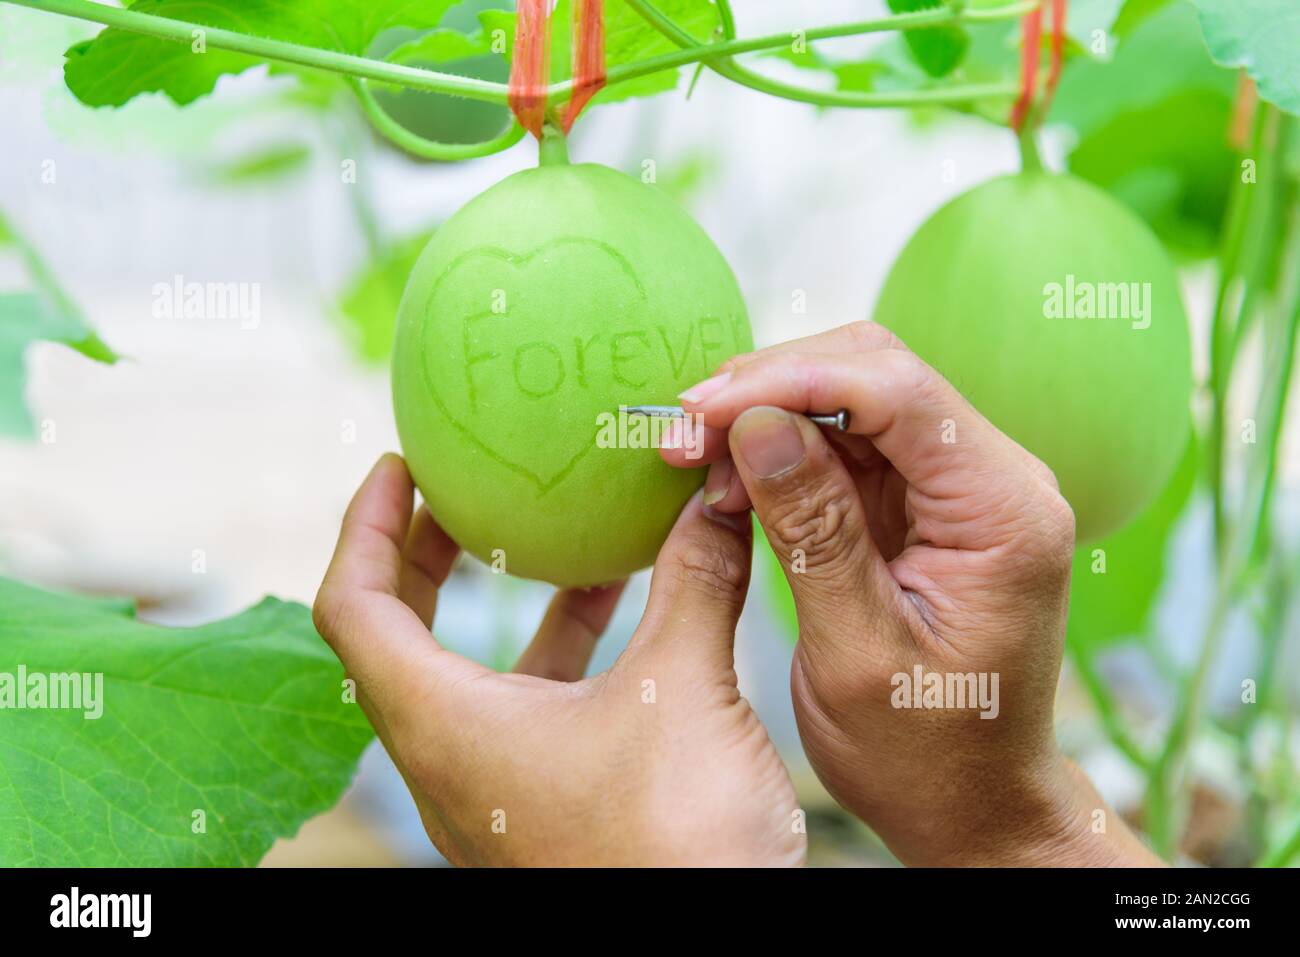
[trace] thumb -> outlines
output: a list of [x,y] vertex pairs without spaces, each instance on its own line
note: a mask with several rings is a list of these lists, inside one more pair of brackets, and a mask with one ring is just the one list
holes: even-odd
[[628,649],[635,654],[651,651],[692,670],[729,671],[732,667],[735,629],[744,604],[751,568],[752,524],[747,513],[735,515],[719,513],[702,505],[702,492],[697,492],[687,503],[660,552],[655,564],[645,613]]
[[897,586],[870,536],[863,503],[852,476],[815,424],[806,418],[775,407],[755,407],[740,414],[731,426],[729,440],[734,464],[773,549],[780,560],[794,596],[802,640],[815,652],[823,651],[837,659],[846,650],[842,636],[889,636]]

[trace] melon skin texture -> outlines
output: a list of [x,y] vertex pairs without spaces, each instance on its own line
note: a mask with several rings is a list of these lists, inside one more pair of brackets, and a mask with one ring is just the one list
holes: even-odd
[[[1036,172],[994,179],[952,200],[920,227],[895,262],[878,299],[874,317],[947,378],[982,414],[1054,470],[1064,496],[1075,510],[1078,541],[1094,541],[1120,528],[1152,502],[1171,477],[1189,440],[1191,377],[1189,334],[1174,267],[1157,239],[1137,216],[1098,188],[1072,177]],[[1139,284],[1126,310],[1101,284]],[[1091,284],[1094,317],[1104,297],[1113,318],[1080,318]],[[1076,318],[1064,317],[1070,298],[1074,300]],[[1147,299],[1145,319],[1134,306]]]
[[[476,197],[439,228],[417,262],[402,298],[394,347],[392,387],[397,427],[408,467],[435,519],[465,550],[511,574],[570,587],[610,583],[652,563],[684,504],[703,482],[705,470],[669,468],[653,447],[600,447],[601,414],[617,414],[620,405],[675,404],[678,393],[711,374],[726,357],[753,349],[751,328],[736,279],[718,249],[688,214],[658,189],[603,166],[554,164],[518,172]],[[632,441],[648,420],[626,419]]]

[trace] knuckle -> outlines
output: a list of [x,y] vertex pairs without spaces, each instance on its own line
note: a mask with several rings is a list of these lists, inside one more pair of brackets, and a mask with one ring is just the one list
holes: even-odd
[[869,349],[903,348],[902,340],[891,330],[880,324],[869,320],[858,320],[846,325],[845,330],[850,340],[857,345]]
[[719,375],[730,372],[735,372],[739,367],[752,358],[753,353],[740,353],[726,359],[717,369],[714,375]]
[[1072,566],[1075,546],[1075,515],[1067,500],[1057,491],[1046,491],[1035,507],[1025,511],[1029,522],[1028,532],[1021,540],[1023,544],[1018,550],[1023,573],[1039,580],[1056,580],[1069,575]]
[[851,505],[832,482],[822,479],[809,485],[802,486],[796,495],[774,504],[768,512],[766,526],[787,553],[801,552],[810,568],[819,565],[838,565],[852,547],[856,531],[853,526]]
[[671,578],[670,584],[674,590],[693,589],[711,592],[736,593],[743,591],[748,579],[749,567],[733,550],[720,548],[700,540],[692,540],[676,553],[669,567]]
[[1044,462],[1036,456],[1026,450],[1027,461],[1032,472],[1049,486],[1052,491],[1059,493],[1060,487],[1059,482],[1053,470]]
[[317,632],[323,637],[329,638],[335,633],[341,609],[340,603],[335,589],[327,583],[321,585],[312,607],[312,621]]
[[1045,519],[1043,525],[1045,549],[1051,557],[1061,559],[1068,568],[1071,561],[1075,545],[1076,531],[1075,515],[1067,500],[1057,491],[1053,491],[1046,499],[1044,506]]
[[925,389],[932,386],[935,373],[920,357],[909,351],[896,349],[882,351],[881,356],[887,370],[898,386],[910,392]]

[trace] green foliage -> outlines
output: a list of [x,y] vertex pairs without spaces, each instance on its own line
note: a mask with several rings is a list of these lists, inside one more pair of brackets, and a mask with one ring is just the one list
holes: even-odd
[[231,161],[214,165],[209,172],[210,179],[224,185],[241,185],[271,181],[301,170],[307,165],[310,159],[310,149],[302,143],[279,143],[260,149]]
[[89,358],[105,362],[116,362],[116,357],[78,317],[52,307],[36,293],[0,293],[0,435],[30,437],[35,433],[24,403],[25,365],[25,350],[33,341],[44,340],[66,344]]
[[[678,47],[650,26],[631,8],[621,1],[604,4],[605,50],[607,70],[625,64],[676,51]],[[708,0],[662,0],[655,5],[679,26],[698,40],[708,41],[720,22],[717,8]],[[648,96],[672,90],[677,86],[681,67],[654,73],[603,89],[591,101],[592,105],[624,101],[631,98]],[[561,82],[571,77],[571,48],[570,0],[558,0],[551,22],[551,82]],[[485,11],[479,15],[486,30],[503,29],[507,45],[507,60],[513,53],[515,15],[507,11]]]
[[[1091,48],[1094,38],[1094,31],[1111,32],[1118,16],[1125,5],[1125,0],[1072,0],[1068,6],[1066,22],[1066,35],[1081,48],[1086,50]],[[1047,12],[1044,25],[1045,33],[1050,22],[1050,12]]]
[[1194,91],[1177,94],[1154,106],[1135,109],[1118,117],[1081,142],[1069,159],[1072,172],[1103,187],[1134,209],[1173,250],[1196,259],[1214,254],[1219,238],[1219,228],[1225,211],[1234,159],[1223,132],[1230,120],[1230,104],[1218,95]]
[[0,435],[28,438],[34,435],[32,423],[24,402],[26,350],[31,343],[42,340],[63,343],[95,361],[113,363],[118,357],[84,321],[54,282],[35,252],[0,215],[0,252],[15,252],[22,261],[37,291],[0,291]]
[[1123,38],[1131,34],[1141,23],[1154,14],[1175,3],[1181,4],[1185,0],[1128,0],[1124,3],[1119,15],[1113,24],[1112,31],[1116,37]]
[[[370,50],[368,55],[414,66],[501,83],[508,81],[510,63],[498,52],[505,47],[505,35],[494,51],[494,37],[481,21],[484,15],[511,5],[510,0],[467,0],[451,8],[434,31],[396,30],[384,34]],[[466,144],[490,141],[508,129],[513,119],[507,106],[401,88],[376,86],[374,95],[383,109],[406,129],[432,141],[451,144]]]
[[1140,214],[1167,245],[1185,257],[1204,257],[1216,250],[1235,161],[1227,136],[1236,84],[1234,74],[1211,63],[1191,9],[1186,3],[1173,3],[1130,22],[1132,33],[1120,41],[1109,63],[1077,58],[1065,71],[1048,121],[1071,126],[1079,139],[1068,161],[1072,172],[1105,188]]
[[1295,0],[1195,0],[1205,41],[1215,61],[1225,66],[1243,68],[1255,80],[1261,98],[1293,114],[1300,115],[1300,17]]
[[[964,28],[957,26],[945,26],[928,29],[910,30],[903,33],[904,41],[916,61],[929,76],[938,78],[948,75],[962,62],[969,44],[969,38]],[[944,7],[944,0],[887,0],[890,11],[897,14]]]
[[[404,0],[368,0],[364,5],[347,0],[298,0],[292,4],[270,0],[137,0],[129,9],[138,12],[361,56],[382,31],[397,27],[433,29],[455,0],[430,0],[419,4]],[[260,63],[256,58],[210,48],[198,55],[188,46],[109,27],[93,39],[68,49],[64,75],[69,88],[82,102],[92,106],[120,106],[141,93],[161,91],[182,106],[212,91],[219,76],[240,73]]]
[[1145,634],[1161,583],[1165,577],[1170,538],[1191,497],[1201,463],[1198,443],[1191,441],[1169,485],[1139,517],[1120,531],[1076,551],[1072,572],[1067,640],[1090,655],[1094,650],[1112,642]]
[[339,303],[339,313],[344,323],[346,333],[356,352],[365,362],[386,363],[391,354],[399,303],[407,280],[420,254],[434,233],[430,230],[422,231],[388,246],[353,278]]
[[[306,608],[270,598],[234,617],[192,629],[163,628],[137,621],[125,603],[52,593],[0,578],[0,700],[4,700],[5,676],[77,674],[103,677],[99,706],[73,710],[29,707],[5,711],[0,722],[0,866],[222,866],[255,864],[278,837],[294,834],[303,821],[336,803],[372,734],[358,706],[343,702],[341,666],[315,633]],[[195,834],[195,812],[204,812],[206,830]]]

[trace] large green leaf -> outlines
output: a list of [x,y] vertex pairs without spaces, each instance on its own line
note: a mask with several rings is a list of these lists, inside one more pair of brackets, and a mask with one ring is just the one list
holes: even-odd
[[1048,121],[1068,124],[1082,137],[1106,125],[1124,113],[1158,104],[1175,94],[1196,91],[1219,94],[1230,103],[1237,85],[1233,73],[1214,65],[1205,48],[1193,11],[1186,3],[1170,4],[1146,17],[1118,46],[1111,62],[1102,63],[1083,58],[1071,61],[1064,70]]
[[1184,3],[1184,0],[1128,0],[1123,5],[1121,10],[1112,27],[1112,33],[1122,39],[1130,34],[1146,19],[1173,3]]
[[1300,5],[1294,0],[1195,0],[1205,41],[1215,61],[1225,66],[1244,68],[1256,83],[1260,97],[1293,114],[1300,115]]
[[1101,186],[1138,212],[1170,248],[1183,257],[1198,259],[1215,255],[1236,158],[1223,134],[1231,115],[1229,100],[1214,93],[1192,90],[1170,96],[1160,103],[1127,111],[1081,140],[1070,158],[1070,171]]
[[1164,578],[1170,537],[1191,496],[1200,465],[1199,447],[1194,440],[1190,444],[1172,479],[1154,503],[1132,523],[1104,540],[1077,549],[1073,564],[1067,640],[1087,652],[1111,642],[1143,634],[1147,627],[1159,588]]
[[[1067,6],[1066,31],[1068,36],[1084,49],[1091,49],[1096,31],[1101,31],[1105,34],[1109,35],[1125,4],[1123,0],[1074,0]],[[1045,32],[1050,22],[1050,13],[1045,24]]]
[[1072,171],[1114,193],[1138,212],[1167,244],[1184,256],[1201,257],[1215,251],[1235,161],[1226,136],[1236,85],[1234,73],[1214,65],[1205,49],[1193,10],[1185,3],[1175,3],[1148,13],[1118,45],[1111,62],[1101,63],[1081,58],[1071,62],[1062,78],[1049,121],[1073,127],[1078,143],[1068,162]]
[[[138,0],[129,7],[133,11],[356,55],[364,55],[373,40],[384,30],[399,27],[433,29],[456,0],[295,0],[289,4],[280,0]],[[192,52],[192,46],[108,28],[91,40],[68,49],[64,75],[68,86],[81,101],[91,106],[120,106],[141,93],[161,91],[183,105],[211,92],[219,76],[239,73],[262,62],[255,58],[208,48],[202,53]]]
[[[303,821],[335,804],[372,734],[358,706],[344,701],[342,669],[313,629],[307,608],[269,598],[235,617],[190,629],[165,628],[139,622],[122,603],[52,593],[0,578],[0,701],[8,710],[0,711],[0,865],[134,866],[249,865],[256,863],[277,837],[294,834]],[[102,691],[79,708],[32,707],[32,675],[81,675],[102,677]],[[19,709],[15,684],[22,668],[29,688],[27,706]]]

